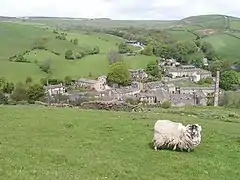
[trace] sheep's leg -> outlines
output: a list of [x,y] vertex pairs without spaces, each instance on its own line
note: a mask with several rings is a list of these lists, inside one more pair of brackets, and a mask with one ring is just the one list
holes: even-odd
[[153,140],[153,147],[156,152],[157,150],[156,140]]
[[173,150],[175,151],[177,147],[177,145],[175,143]]

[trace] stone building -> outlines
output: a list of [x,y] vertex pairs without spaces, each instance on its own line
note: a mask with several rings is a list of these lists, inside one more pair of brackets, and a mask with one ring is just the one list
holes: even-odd
[[197,82],[204,78],[211,77],[212,77],[212,73],[209,71],[204,70],[199,68],[197,68],[194,66],[189,65],[187,66],[182,66],[171,68],[166,69],[165,71],[165,75],[170,77],[173,78],[189,77],[191,80]]

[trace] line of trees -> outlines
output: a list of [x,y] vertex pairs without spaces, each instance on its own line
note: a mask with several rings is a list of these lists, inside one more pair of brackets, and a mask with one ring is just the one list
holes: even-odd
[[83,46],[78,49],[81,49],[77,52],[72,51],[74,50],[68,49],[65,53],[65,59],[72,60],[76,59],[80,59],[88,55],[90,55],[99,54],[100,52],[100,50],[98,46],[91,47],[89,46]]
[[13,102],[26,101],[30,103],[33,103],[42,99],[45,95],[45,90],[41,84],[39,83],[32,83],[32,80],[29,76],[24,83],[17,83],[15,86],[12,82],[8,82],[5,78],[0,78],[0,104],[8,104],[9,102],[9,100]]

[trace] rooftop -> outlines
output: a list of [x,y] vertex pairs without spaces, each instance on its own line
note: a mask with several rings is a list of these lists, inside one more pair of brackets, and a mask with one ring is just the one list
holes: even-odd
[[94,84],[98,82],[97,80],[90,79],[84,78],[80,78],[82,79],[78,79],[77,82],[87,83],[90,84]]
[[52,85],[44,86],[45,89],[50,89],[61,88],[65,87],[61,84],[56,84],[58,85]]

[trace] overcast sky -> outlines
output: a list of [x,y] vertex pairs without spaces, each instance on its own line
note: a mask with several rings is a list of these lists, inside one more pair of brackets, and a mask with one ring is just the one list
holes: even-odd
[[55,16],[68,17],[91,18],[98,18],[107,17],[113,19],[150,19],[167,20],[178,19],[190,16],[204,14],[225,14],[240,17],[240,0],[60,0],[0,0],[0,16]]

